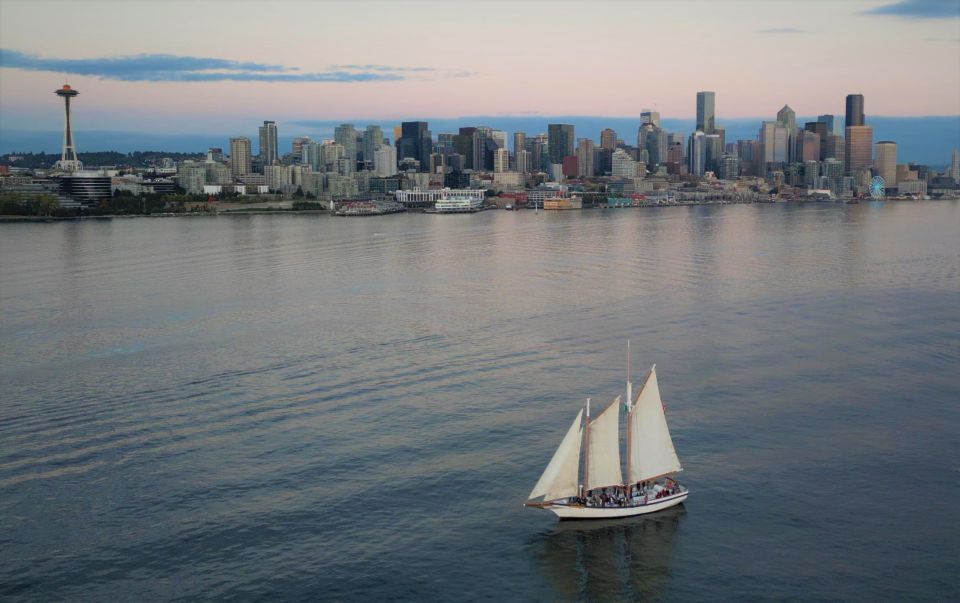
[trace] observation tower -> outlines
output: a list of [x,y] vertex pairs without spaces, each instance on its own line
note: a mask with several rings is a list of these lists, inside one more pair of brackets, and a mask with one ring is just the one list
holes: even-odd
[[53,92],[58,96],[64,99],[65,114],[64,139],[61,157],[61,160],[57,162],[56,167],[64,171],[70,172],[79,171],[83,169],[82,163],[78,160],[72,134],[70,115],[70,103],[71,99],[79,94],[76,90],[72,89],[67,83],[61,88]]

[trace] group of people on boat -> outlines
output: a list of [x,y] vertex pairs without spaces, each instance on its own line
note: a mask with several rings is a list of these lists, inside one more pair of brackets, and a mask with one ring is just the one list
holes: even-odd
[[587,491],[584,496],[577,497],[574,502],[583,506],[599,508],[608,508],[630,506],[645,504],[652,500],[657,500],[678,494],[681,490],[679,484],[673,480],[668,478],[665,483],[661,485],[651,481],[644,481],[631,485],[627,488],[615,486]]

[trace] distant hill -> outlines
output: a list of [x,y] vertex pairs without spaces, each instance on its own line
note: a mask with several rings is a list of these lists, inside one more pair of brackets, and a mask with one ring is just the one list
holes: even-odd
[[[874,141],[892,140],[898,143],[898,161],[924,163],[939,167],[949,163],[951,150],[960,147],[960,115],[924,117],[896,117],[868,116],[867,123],[874,127]],[[458,127],[482,125],[508,131],[508,145],[513,145],[510,133],[520,130],[530,135],[547,132],[547,123],[570,123],[575,125],[577,137],[589,136],[598,142],[602,128],[613,128],[626,143],[634,145],[639,121],[636,117],[571,116],[466,116],[457,118],[418,118],[427,120],[434,137],[441,132],[456,132]],[[258,144],[257,123],[252,123],[248,131],[198,134],[163,134],[109,131],[75,131],[77,148],[82,151],[114,151],[122,153],[149,150],[186,153],[200,153],[213,146],[227,150],[229,137],[242,135],[250,137],[256,153]],[[341,123],[352,123],[361,128],[369,124],[380,125],[388,138],[392,138],[392,128],[401,120],[303,120],[278,123],[281,149],[287,152],[294,137],[304,135],[320,138],[332,138],[334,127]],[[16,152],[39,152],[58,153],[62,143],[62,131],[1,130],[0,135],[0,154]],[[728,119],[718,118],[718,125],[725,128],[727,141],[756,138],[762,118],[746,118]],[[662,124],[668,131],[688,134],[694,129],[694,120],[664,118]],[[798,125],[816,118],[797,117]]]

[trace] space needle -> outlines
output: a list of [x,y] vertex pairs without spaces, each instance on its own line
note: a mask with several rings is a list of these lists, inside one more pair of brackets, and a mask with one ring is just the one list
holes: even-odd
[[78,160],[72,134],[70,115],[70,103],[71,99],[79,94],[76,90],[71,88],[68,84],[64,84],[62,88],[54,91],[56,95],[64,99],[65,116],[64,139],[61,156],[61,160],[57,162],[56,167],[64,171],[71,172],[78,171],[83,169],[82,163]]

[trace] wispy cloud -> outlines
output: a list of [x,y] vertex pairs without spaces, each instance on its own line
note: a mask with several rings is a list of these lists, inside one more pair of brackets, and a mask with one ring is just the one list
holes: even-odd
[[319,72],[301,72],[298,68],[264,63],[235,61],[217,58],[153,54],[85,59],[46,58],[9,49],[0,49],[0,67],[32,71],[39,71],[92,76],[110,80],[152,82],[204,82],[227,81],[262,82],[348,82],[397,81],[412,79],[412,75],[421,73],[444,77],[465,77],[466,72],[442,72],[430,67],[409,67],[382,65],[336,65]]
[[955,0],[900,0],[900,1],[866,10],[861,14],[895,16],[912,19],[927,19],[960,18],[960,3]]
[[774,28],[760,29],[754,30],[754,33],[765,34],[797,34],[806,33],[805,31],[797,28],[791,27],[781,27],[779,28]]

